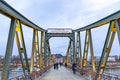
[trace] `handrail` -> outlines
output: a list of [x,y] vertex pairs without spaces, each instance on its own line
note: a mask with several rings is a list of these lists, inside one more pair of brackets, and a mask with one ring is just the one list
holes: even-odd
[[8,17],[12,18],[16,18],[20,20],[22,24],[23,24],[32,28],[36,29],[40,31],[46,31],[46,30],[38,26],[28,19],[21,14],[13,8],[6,2],[4,0],[0,0],[0,13],[2,13],[2,14],[7,16]]
[[103,75],[106,75],[114,77],[119,77],[120,79],[120,75],[118,74],[106,72],[104,72]]
[[[13,77],[7,80],[15,80],[19,77],[17,76],[15,77]],[[25,75],[23,74],[21,75],[18,76],[21,77]]]
[[84,27],[82,27],[78,29],[74,30],[75,32],[80,31],[86,31],[84,30],[95,28],[106,24],[113,20],[120,18],[120,10],[104,18],[93,23]]

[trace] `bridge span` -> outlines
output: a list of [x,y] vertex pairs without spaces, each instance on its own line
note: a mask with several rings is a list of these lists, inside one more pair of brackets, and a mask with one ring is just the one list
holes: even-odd
[[[86,75],[89,79],[89,77],[94,80],[120,80],[120,76],[118,75],[112,75],[104,73],[105,69],[108,59],[115,37],[116,33],[118,36],[118,44],[120,44],[120,10],[102,19],[91,24],[75,30],[71,29],[61,28],[50,29],[46,30],[37,25],[28,19],[12,7],[6,2],[4,0],[0,0],[0,13],[4,16],[5,16],[10,19],[9,33],[7,38],[7,42],[4,60],[1,69],[1,80],[50,80],[82,80],[86,79]],[[67,64],[69,69],[62,67],[58,70],[53,70],[53,68],[51,68],[54,64],[54,60],[53,55],[51,51],[49,40],[52,37],[68,37],[69,41],[68,48],[66,52],[66,56],[64,57],[63,64]],[[101,27],[107,24],[108,26],[107,34],[105,37],[104,45],[102,50],[101,52],[103,53],[96,53],[101,55],[100,58],[98,66],[96,67],[94,56],[94,50],[93,43],[94,41],[92,40],[94,36],[92,36],[92,30]],[[13,52],[13,47],[14,41],[16,41],[15,45],[16,44],[21,63],[19,66],[23,68],[22,69],[23,74],[14,78],[10,78],[11,64],[11,56]],[[31,43],[32,43],[31,49],[32,48],[31,54],[31,58],[29,60],[28,58],[27,47],[26,49],[25,39],[23,33],[23,24],[26,27],[30,28],[33,32]],[[72,67],[72,63],[76,64],[76,71],[80,74],[75,75],[74,76],[70,70]],[[83,31],[85,34],[84,48],[82,51],[81,44],[81,37]],[[91,58],[91,65],[92,65],[91,69],[86,68],[89,64],[88,58],[88,54],[90,54]],[[38,70],[33,70],[34,66]]]

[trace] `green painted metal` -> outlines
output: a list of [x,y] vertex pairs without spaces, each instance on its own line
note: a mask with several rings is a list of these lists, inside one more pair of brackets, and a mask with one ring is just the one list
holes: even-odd
[[64,63],[67,63],[68,61],[68,56],[70,52],[71,41],[70,39],[68,46],[65,59],[64,58]]
[[34,47],[35,37],[35,28],[33,31],[33,37],[32,44],[32,48],[31,59],[30,68],[30,72],[31,74],[33,69],[34,63],[34,51],[35,45]]
[[78,64],[82,70],[82,54],[81,47],[81,43],[80,32],[77,32],[77,37],[76,41],[77,39],[76,44],[76,53],[79,59],[77,62],[78,62]]
[[[97,71],[99,73],[96,79],[100,79],[100,77],[99,75],[103,74],[103,72],[105,68],[108,57],[110,52],[115,35],[117,29],[118,36],[119,42],[120,45],[120,10],[100,20],[89,25],[72,31],[72,33],[47,33],[47,31],[46,30],[41,28],[29,20],[14,9],[8,4],[3,0],[0,0],[0,13],[7,16],[7,17],[11,18],[11,22],[8,39],[5,56],[4,65],[2,73],[2,80],[6,80],[8,79],[8,75],[10,75],[6,73],[9,71],[9,66],[10,56],[12,55],[12,51],[14,39],[14,35],[16,35],[16,40],[20,57],[22,63],[24,74],[26,74],[26,70],[25,66],[27,67],[27,74],[31,73],[32,71],[34,60],[34,55],[38,56],[39,59],[36,58],[37,63],[39,66],[39,68],[42,68],[43,66],[47,66],[50,64],[51,56],[51,52],[49,43],[49,39],[52,37],[69,37],[70,39],[70,40],[66,55],[66,60],[70,60],[68,62],[76,63],[76,57],[79,56],[80,56],[80,60],[81,68],[84,69],[85,69],[87,62],[88,50],[90,46],[90,51],[92,60],[93,70],[93,71],[97,70],[95,69],[94,56],[94,52],[93,48],[92,41],[91,29],[96,28],[103,25],[110,23],[110,25],[107,36],[105,42],[103,50],[101,56],[101,58]],[[33,35],[32,49],[31,64],[29,69],[29,66],[28,61],[25,44],[24,41],[23,33],[21,24],[23,24],[33,29],[34,30]],[[81,47],[80,32],[82,31],[86,31],[85,42],[84,47],[83,60],[82,57]],[[41,47],[39,47],[39,42],[38,31],[41,31]],[[75,32],[77,32],[77,42],[75,46],[75,43]],[[19,23],[19,28],[20,29],[16,29],[16,27],[17,20]],[[15,33],[15,28],[16,30],[17,31]],[[74,51],[76,50],[76,52]],[[24,63],[25,60],[25,64]],[[75,48],[76,46],[76,49]]]
[[15,18],[11,18],[11,23],[9,32],[7,44],[5,56],[3,68],[1,80],[7,80],[9,75],[8,73],[7,73],[9,69],[9,63],[11,54],[12,56],[13,45],[14,41],[14,37],[16,25],[16,19]]
[[120,19],[116,20],[115,21],[115,25],[117,29],[117,32],[119,44],[120,46]]
[[75,33],[73,31],[73,35],[72,38],[73,36],[72,43],[73,44],[72,47],[73,58],[72,62],[73,61],[72,63],[76,63],[76,59],[75,46]]
[[47,47],[48,49],[47,42],[49,40],[45,40],[47,39],[47,32],[45,32],[45,36],[44,47],[44,65],[46,68],[47,64]]
[[[97,71],[98,74],[95,79],[98,80],[100,80],[101,76],[100,78],[100,75],[103,74],[105,68],[108,58],[110,52],[114,39],[116,31],[115,32],[116,29],[115,26],[115,22],[113,21],[111,21],[110,24],[106,38],[105,42],[102,53],[101,57]],[[115,29],[114,31],[113,29],[114,29]]]
[[21,36],[19,37],[21,37],[21,41],[22,47],[24,51],[24,55],[26,66],[26,68],[28,72],[29,75],[30,71],[28,60],[27,54],[26,50],[25,43],[23,35],[22,27],[20,23],[20,32]]
[[106,24],[110,23],[110,21],[120,18],[120,10],[104,18],[93,23],[84,27],[74,30],[75,32],[80,31],[84,31],[88,29],[91,29],[99,27]]
[[40,54],[39,47],[39,43],[38,30],[34,29],[33,32],[33,37],[32,48],[31,61],[31,66],[30,71],[31,73],[34,65],[34,57],[36,60],[36,67],[40,68]]
[[45,54],[44,50],[45,52],[44,48],[45,49],[44,47],[45,43],[44,45],[45,39],[45,32],[41,32],[41,49],[40,52],[41,50],[40,57],[41,55],[40,59],[41,61],[40,65],[41,63],[40,67],[42,68],[44,65],[42,60],[44,60],[44,52]]
[[15,35],[16,39],[16,42],[18,49],[19,54],[22,65],[24,75],[25,73],[26,75],[25,70],[24,61],[22,53],[23,48],[22,50],[19,39],[18,33],[17,30]]
[[[30,72],[30,70],[28,60],[26,49],[23,35],[22,27],[20,21],[21,20],[17,20],[16,31],[16,40],[18,48],[18,51],[20,55],[20,57],[22,64],[24,74],[29,74]],[[28,72],[25,71],[26,69],[27,71]],[[19,32],[19,36],[18,34]],[[24,61],[25,59],[25,63]],[[24,57],[24,58],[23,59],[23,57]]]
[[53,33],[47,33],[47,37],[73,37],[73,33],[55,33],[57,34]]
[[52,64],[50,63],[51,59],[51,53],[49,41],[47,42],[48,46],[48,65]]
[[91,56],[92,66],[93,72],[97,71],[96,70],[95,62],[94,57],[94,53],[92,40],[91,29],[89,29],[88,33],[89,31],[89,43]]
[[88,54],[89,42],[89,32],[88,31],[90,30],[86,30],[86,34],[85,38],[84,47],[83,59],[82,64],[82,69],[84,70],[86,67]]
[[90,46],[91,59],[92,61],[92,68],[95,73],[96,70],[94,58],[94,52],[93,47],[92,43],[93,45],[92,40],[91,30],[89,29],[90,30],[86,30],[86,34],[85,39],[84,49],[83,58],[82,69],[85,69],[87,65],[87,64],[88,50]]
[[[70,33],[48,33],[48,30],[45,34],[45,52],[47,56],[47,53],[47,49],[49,53],[48,47],[50,49],[48,46],[47,42],[48,42],[51,37],[66,37],[70,38],[72,45],[71,44],[72,48],[72,57],[73,55],[72,59],[72,63],[75,63],[76,56],[75,55],[75,33],[74,32]],[[48,57],[46,56],[45,56],[47,60],[45,60],[46,63],[48,59],[49,61]]]

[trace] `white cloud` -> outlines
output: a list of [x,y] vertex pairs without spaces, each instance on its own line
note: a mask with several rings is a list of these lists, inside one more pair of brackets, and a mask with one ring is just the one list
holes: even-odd
[[[29,19],[38,25],[39,25],[46,29],[48,28],[55,27],[64,27],[76,29],[92,23],[114,12],[120,9],[120,4],[119,6],[120,0],[71,0],[73,1],[65,0],[32,0],[34,1],[30,0],[6,0],[7,2],[24,15]],[[62,46],[64,45],[59,43],[57,46],[55,46],[56,44],[54,40],[53,40],[52,44],[51,49],[57,48],[56,51],[52,49],[53,53],[59,51],[58,47],[59,48],[62,49],[63,52],[64,50],[58,46]],[[27,35],[29,35],[28,33]],[[32,35],[31,33],[30,35]]]
[[29,9],[29,8],[32,4],[32,1],[28,0],[5,0],[6,2],[10,4],[10,5],[16,9],[21,12],[21,11]]

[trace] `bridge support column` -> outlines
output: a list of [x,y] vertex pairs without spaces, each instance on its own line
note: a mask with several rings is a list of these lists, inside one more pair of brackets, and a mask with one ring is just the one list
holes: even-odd
[[[11,20],[11,24],[9,33],[7,45],[6,52],[5,56],[3,69],[2,76],[2,80],[7,80],[8,79],[9,71],[8,72],[9,68],[10,58],[12,56],[12,52],[14,40],[14,35],[16,37],[16,41],[18,49],[18,50],[20,57],[23,69],[24,74],[29,74],[30,71],[28,61],[26,49],[23,35],[22,27],[20,21],[16,19],[12,18]],[[25,66],[26,66],[28,73],[25,72]],[[25,63],[24,61],[25,59]]]
[[120,46],[120,19],[116,20],[115,21],[115,25],[117,29],[118,38],[119,44]]
[[65,59],[64,58],[64,63],[68,63],[68,56],[70,52],[71,42],[71,41],[70,39],[68,46]]
[[45,50],[44,53],[45,51],[44,56],[44,64],[46,68],[48,64],[48,47],[47,40],[48,42],[47,37],[47,32],[45,32],[45,36],[44,49]]
[[33,37],[32,48],[31,59],[30,68],[30,72],[31,74],[33,69],[34,63],[34,57],[36,60],[36,67],[40,68],[40,54],[39,47],[39,43],[38,30],[34,29],[33,32]]
[[41,51],[40,56],[40,67],[42,68],[44,64],[44,60],[45,48],[45,32],[42,31],[41,34],[41,48],[40,53]]
[[94,58],[94,53],[93,49],[92,40],[91,30],[89,29],[87,30],[86,31],[85,41],[84,48],[83,59],[82,66],[82,70],[86,69],[87,64],[88,50],[90,46],[91,59],[92,63],[92,69],[95,73],[96,70]]
[[75,50],[77,58],[77,60],[78,58],[77,63],[80,67],[82,70],[82,56],[81,45],[80,32],[77,32],[76,45],[76,52]]
[[111,21],[110,24],[109,28],[105,42],[102,53],[99,64],[97,71],[98,75],[96,76],[96,80],[100,80],[101,78],[101,76],[103,73],[107,62],[110,51],[115,37],[116,32],[115,21]]
[[[16,43],[18,48],[18,50],[20,57],[23,69],[24,74],[29,74],[30,72],[30,70],[28,60],[27,54],[26,50],[25,43],[23,35],[22,27],[20,22],[21,21],[17,20],[16,31],[15,35],[16,39]],[[26,68],[27,70],[28,73],[25,72]],[[24,61],[25,59],[25,63]]]
[[71,63],[76,63],[76,59],[75,46],[75,32],[73,32],[73,36],[72,43],[72,48],[73,58],[73,62]]
[[16,26],[16,19],[12,18],[11,21],[11,23],[9,32],[7,44],[5,56],[4,61],[3,69],[2,73],[2,77],[1,80],[8,80],[8,75],[9,77],[8,71],[9,73],[8,69],[9,71],[9,64],[10,58],[12,54],[13,46],[14,41],[14,37]]

